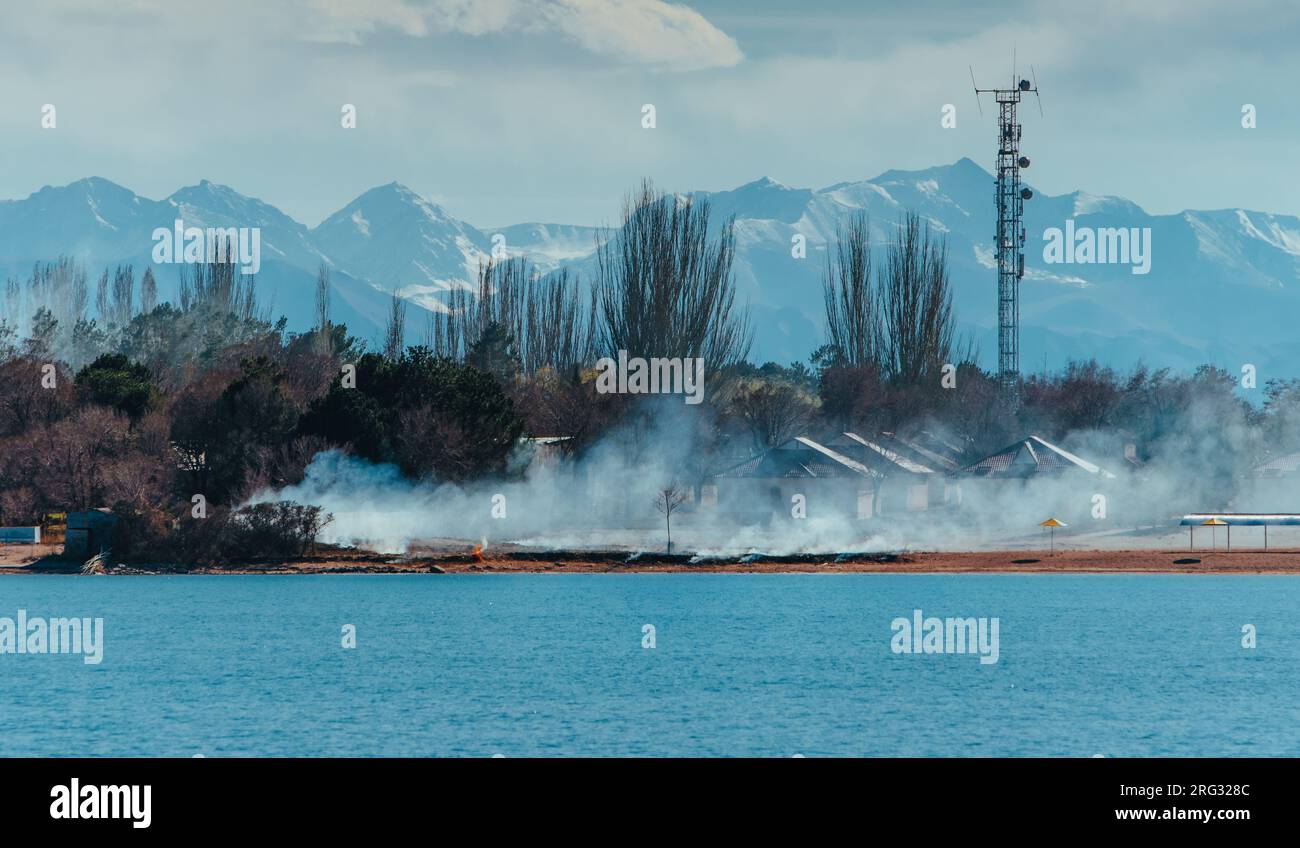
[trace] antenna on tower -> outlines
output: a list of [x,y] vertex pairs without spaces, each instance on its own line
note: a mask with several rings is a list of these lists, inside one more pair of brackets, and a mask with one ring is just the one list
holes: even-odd
[[1041,96],[1036,81],[1036,74],[1033,66],[1031,63],[1031,79],[1033,86],[1032,90],[1035,95],[1036,101],[1038,105],[1040,113],[1040,117],[1045,117],[1041,101]]
[[981,117],[982,117],[982,106],[979,99],[979,90],[975,82],[973,71],[973,66],[969,65],[968,66],[970,73],[973,89],[976,95],[977,108]]
[[[997,158],[995,199],[997,214],[995,241],[998,275],[998,375],[1009,404],[1013,409],[1019,405],[1020,371],[1019,326],[1019,284],[1025,273],[1024,246],[1023,203],[1033,197],[1033,192],[1021,183],[1020,170],[1030,167],[1030,160],[1020,153],[1021,126],[1017,116],[1017,108],[1023,96],[1030,93],[1038,97],[1036,78],[1031,64],[1033,82],[1013,76],[1012,87],[1004,89],[980,89],[975,82],[972,67],[971,74],[977,100],[982,93],[992,94],[999,108],[999,137]],[[1013,75],[1017,66],[1013,47]]]

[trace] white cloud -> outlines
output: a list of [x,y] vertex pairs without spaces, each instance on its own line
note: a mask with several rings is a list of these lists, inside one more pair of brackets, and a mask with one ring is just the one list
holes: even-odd
[[359,43],[361,35],[372,32],[381,27],[395,29],[413,37],[421,37],[429,34],[424,12],[404,0],[366,0],[362,3],[355,0],[306,0],[307,11],[301,17],[304,24],[303,38],[309,41]]
[[421,6],[407,0],[306,0],[310,11],[303,37],[309,40],[359,43],[362,36],[382,28],[394,29],[412,37],[423,37],[432,32],[457,33],[474,36],[508,32],[555,33],[593,54],[676,71],[735,66],[744,57],[735,41],[689,6],[657,0],[433,0]]
[[[814,0],[778,14],[752,0],[607,0],[225,0],[120,0],[107,12],[99,0],[47,0],[6,16],[0,30],[0,72],[7,104],[0,117],[9,169],[0,169],[0,197],[24,196],[41,186],[98,174],[157,198],[205,176],[264,196],[301,220],[316,221],[370,186],[400,179],[423,193],[442,193],[456,214],[484,224],[537,219],[598,223],[616,214],[620,194],[646,175],[672,190],[729,188],[765,173],[799,187],[872,177],[887,168],[919,168],[967,156],[990,168],[996,119],[987,101],[978,113],[967,66],[986,84],[1008,79],[1013,46],[1022,67],[1035,63],[1047,117],[1026,105],[1026,151],[1034,161],[1031,180],[1043,194],[1082,188],[1129,197],[1153,211],[1221,207],[1294,210],[1288,140],[1300,136],[1300,111],[1288,108],[1288,82],[1299,70],[1300,4],[1243,0],[1228,8],[1198,0],[1195,14],[1183,15],[1178,0],[1153,0],[1127,12],[1121,0],[1076,6],[1012,1],[1016,12],[996,16],[982,0],[952,16]],[[745,60],[721,73],[663,73],[664,68],[725,67],[741,58],[728,32],[744,38]],[[344,102],[358,106],[359,130],[341,131],[338,111]],[[1238,123],[1244,102],[1259,106],[1260,129],[1247,131]],[[639,108],[648,101],[658,107],[659,130],[642,130]],[[40,130],[40,106],[58,105],[59,130]],[[940,127],[940,108],[957,105],[957,129]]]
[[484,35],[517,27],[529,14],[528,6],[533,4],[527,0],[433,0],[427,12],[433,26],[441,31],[456,32],[472,35]]
[[538,4],[540,13],[560,32],[594,53],[622,57],[643,63],[685,70],[713,67],[732,67],[744,57],[735,41],[694,10],[686,6],[654,0],[556,0]]

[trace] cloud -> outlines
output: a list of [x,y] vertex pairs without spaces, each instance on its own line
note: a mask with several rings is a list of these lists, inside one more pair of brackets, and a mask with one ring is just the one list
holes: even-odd
[[536,4],[530,0],[433,0],[428,15],[434,27],[445,32],[456,32],[476,36],[505,31],[519,26],[531,15],[528,7]]
[[[984,85],[1009,78],[1013,47],[1022,67],[1034,63],[1047,117],[1026,107],[1026,146],[1036,190],[1051,194],[1080,189],[1129,197],[1155,213],[1194,208],[1296,209],[1287,141],[1300,135],[1300,110],[1290,109],[1288,83],[1300,70],[1300,4],[1244,0],[1227,7],[1204,0],[1150,0],[1138,7],[1111,0],[1078,6],[1025,0],[976,0],[955,12],[938,0],[921,0],[905,8],[815,0],[778,11],[750,0],[266,0],[121,0],[105,10],[102,0],[45,0],[6,17],[0,29],[0,72],[10,107],[0,111],[7,160],[23,164],[0,173],[0,197],[25,196],[41,186],[98,174],[157,197],[204,177],[257,189],[299,219],[317,221],[363,190],[396,179],[444,197],[459,216],[486,224],[539,219],[596,223],[615,215],[620,194],[647,175],[672,190],[727,189],[764,174],[804,187],[871,177],[888,168],[920,168],[969,156],[989,168],[996,115],[977,112],[967,65]],[[356,103],[362,117],[355,133],[339,127],[339,105]],[[40,130],[40,106],[58,105],[59,130]],[[1247,102],[1259,107],[1259,130],[1242,129],[1240,107]],[[658,108],[658,130],[642,130],[640,107],[650,101]],[[958,107],[957,129],[940,127],[943,105]],[[723,68],[697,73],[665,72],[688,68]],[[1195,180],[1170,179],[1171,167]]]
[[743,56],[736,42],[691,8],[658,0],[557,0],[538,4],[540,13],[558,31],[590,51],[603,55],[620,56],[638,62],[686,70],[714,67],[730,67],[739,63]]
[[423,37],[429,33],[424,12],[405,0],[310,0],[306,0],[307,12],[303,17],[306,29],[303,36],[305,40],[329,43],[336,42],[359,44],[362,36],[382,28],[394,29],[413,37]]
[[359,43],[363,36],[381,29],[392,29],[417,38],[436,32],[480,36],[499,33],[523,32],[535,34],[554,33],[596,55],[671,70],[689,70],[736,66],[744,56],[735,41],[695,10],[685,5],[656,0],[433,0],[420,6],[410,0],[306,0],[311,12],[303,38],[313,41]]

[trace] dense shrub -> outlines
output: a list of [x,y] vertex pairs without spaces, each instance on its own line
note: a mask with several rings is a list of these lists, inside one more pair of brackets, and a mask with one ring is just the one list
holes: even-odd
[[396,463],[406,476],[416,479],[460,480],[501,471],[523,430],[523,420],[495,377],[463,363],[435,356],[428,348],[414,346],[392,361],[375,354],[364,355],[356,365],[355,387],[346,387],[340,376],[324,397],[312,403],[302,420],[301,430],[304,435],[315,435],[373,461]]
[[252,504],[233,510],[215,507],[200,519],[188,514],[177,521],[168,522],[157,513],[122,505],[114,511],[119,521],[115,536],[113,554],[115,558],[143,562],[194,564],[200,565],[292,559],[304,556],[312,550],[319,532],[333,519],[319,507],[281,501]]
[[149,369],[143,365],[131,362],[126,356],[119,354],[103,354],[76,375],[75,384],[78,391],[90,401],[123,412],[133,421],[139,420],[156,401],[158,394]]

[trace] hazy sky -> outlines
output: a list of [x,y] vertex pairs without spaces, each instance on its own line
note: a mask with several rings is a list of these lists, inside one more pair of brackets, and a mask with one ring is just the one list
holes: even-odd
[[[1035,161],[1027,178],[1041,190],[1122,194],[1154,212],[1231,207],[1300,214],[1300,102],[1293,90],[1300,73],[1300,3],[1241,0],[1094,0],[1090,2],[934,2],[695,0],[683,5],[655,0],[104,0],[0,0],[0,198],[23,197],[43,186],[97,174],[156,199],[205,177],[267,201],[311,226],[373,185],[397,180],[481,227],[529,221],[604,223],[616,217],[621,196],[647,175],[669,190],[724,189],[766,175],[790,185],[818,187],[895,168],[921,168],[968,156],[988,168],[993,161],[996,120],[987,104],[980,118],[970,89],[969,64],[982,84],[1009,81],[1013,46],[1023,69],[1035,65],[1046,115],[1026,107],[1024,149]],[[957,105],[957,129],[939,127],[945,103]],[[358,128],[339,126],[344,103],[357,106]],[[1258,128],[1242,129],[1241,107],[1257,106]],[[41,129],[41,107],[56,106],[57,129]],[[641,107],[656,105],[657,128],[641,128]]]

